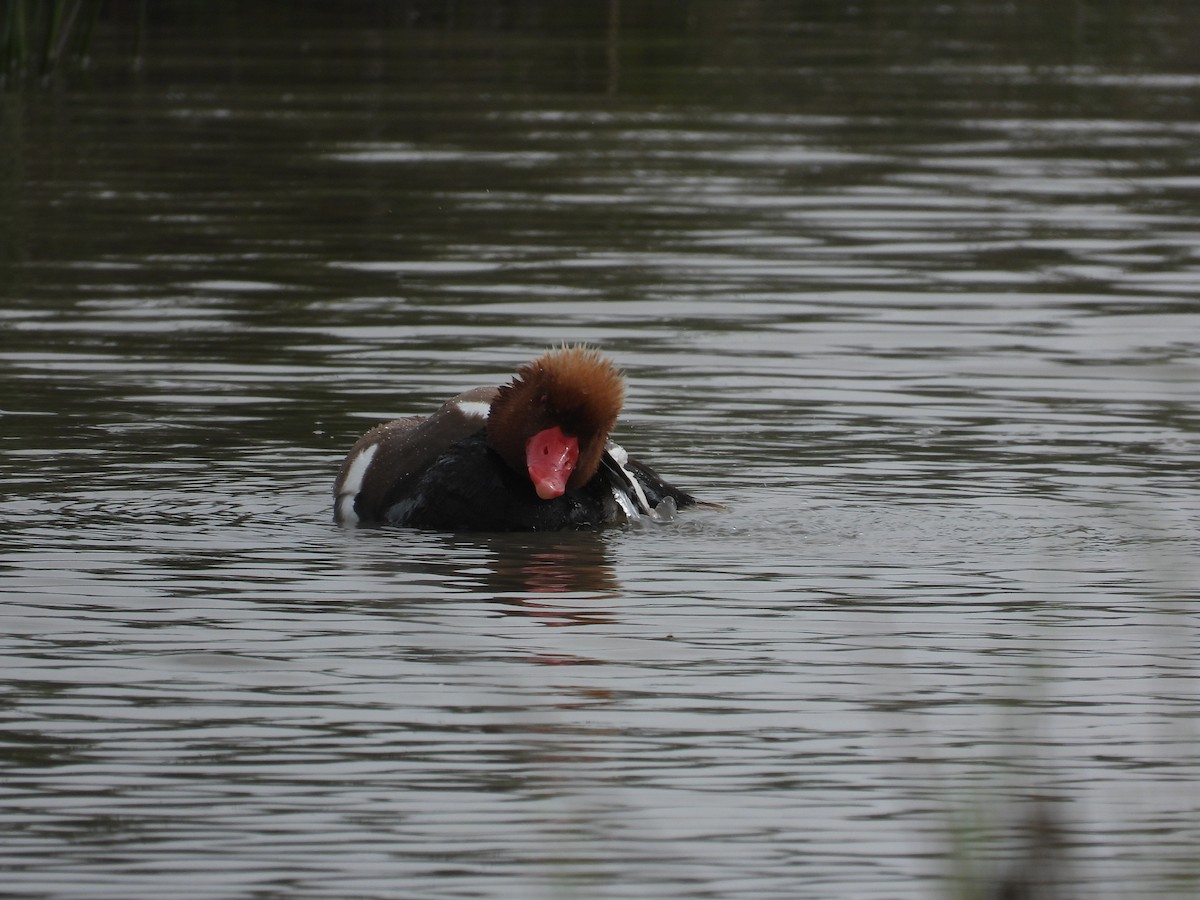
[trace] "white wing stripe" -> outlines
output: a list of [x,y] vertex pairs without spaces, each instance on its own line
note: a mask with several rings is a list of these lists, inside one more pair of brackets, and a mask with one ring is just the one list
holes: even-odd
[[606,450],[612,460],[620,470],[631,486],[636,497],[637,504],[641,512],[648,515],[653,512],[653,508],[649,503],[641,484],[638,480],[626,467],[629,453],[610,439],[606,444]]

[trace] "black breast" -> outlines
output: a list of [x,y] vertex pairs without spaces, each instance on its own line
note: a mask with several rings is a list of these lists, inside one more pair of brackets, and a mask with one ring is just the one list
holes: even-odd
[[404,496],[391,504],[385,513],[387,521],[400,525],[445,531],[544,531],[598,527],[625,522],[627,517],[614,498],[610,481],[603,470],[584,487],[552,500],[540,500],[528,478],[512,471],[486,444],[485,432],[482,430],[454,444],[438,457]]

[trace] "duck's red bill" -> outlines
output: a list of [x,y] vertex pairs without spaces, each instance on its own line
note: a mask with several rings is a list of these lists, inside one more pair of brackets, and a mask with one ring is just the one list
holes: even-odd
[[526,457],[528,473],[538,495],[543,500],[555,499],[565,493],[567,483],[575,468],[579,456],[578,439],[563,432],[560,427],[556,426],[540,431],[526,442]]

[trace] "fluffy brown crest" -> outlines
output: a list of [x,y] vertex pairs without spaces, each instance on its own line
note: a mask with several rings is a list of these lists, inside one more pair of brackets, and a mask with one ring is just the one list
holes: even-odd
[[511,383],[501,387],[490,408],[487,427],[488,444],[517,472],[525,472],[525,445],[529,438],[543,430],[557,425],[579,440],[579,457],[576,469],[568,483],[568,489],[580,488],[595,475],[607,439],[623,406],[624,382],[620,372],[611,361],[595,350],[581,346],[569,347],[564,346],[521,366]]

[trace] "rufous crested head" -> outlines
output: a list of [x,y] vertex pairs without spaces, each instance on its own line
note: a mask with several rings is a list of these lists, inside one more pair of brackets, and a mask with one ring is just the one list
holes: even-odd
[[535,437],[541,438],[550,432],[560,444],[563,440],[577,447],[577,459],[572,456],[566,472],[565,490],[576,489],[587,483],[595,474],[608,437],[623,406],[625,381],[613,362],[592,348],[563,346],[521,366],[511,382],[501,387],[491,405],[487,425],[487,444],[515,471],[529,474],[543,499],[558,495],[564,488],[545,492],[531,465],[530,448]]

